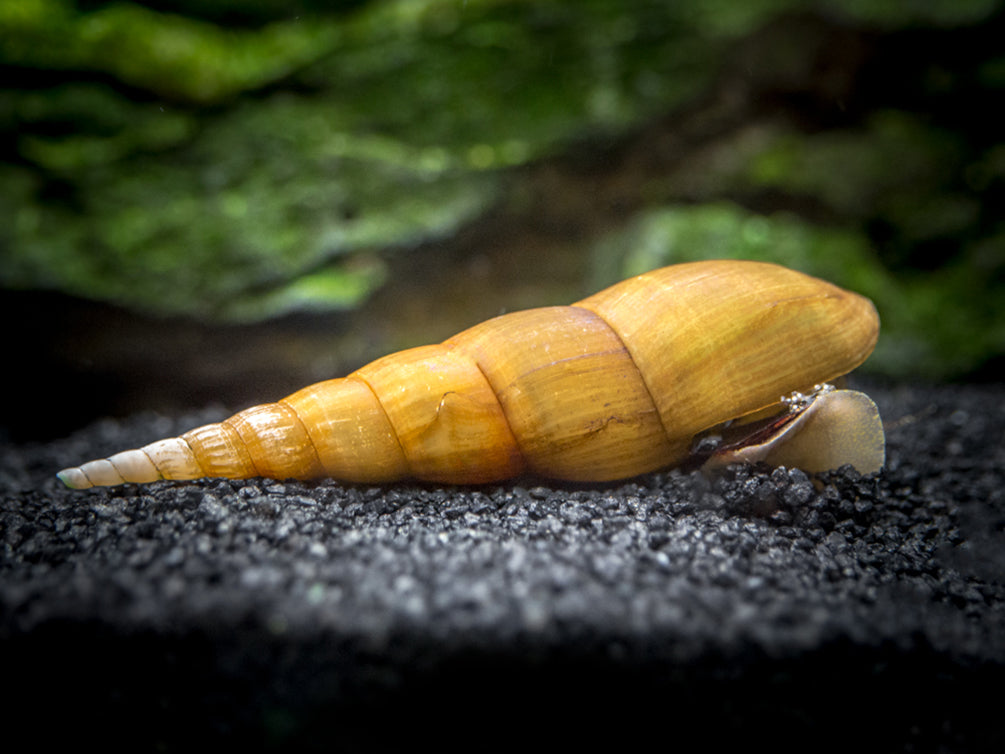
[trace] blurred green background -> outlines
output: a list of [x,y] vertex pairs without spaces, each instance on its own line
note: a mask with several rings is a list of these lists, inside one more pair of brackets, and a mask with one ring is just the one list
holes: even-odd
[[392,349],[436,341],[501,311],[570,301],[643,269],[696,258],[733,256],[779,261],[872,296],[884,320],[880,345],[865,369],[892,380],[999,379],[1005,351],[1005,3],[991,0],[345,0],[146,0],[18,0],[0,3],[0,278],[3,314],[20,368],[11,372],[22,399],[5,417],[5,431],[15,437],[53,437],[96,417],[146,409],[173,411],[217,400],[233,408],[277,398],[309,382],[339,375]]

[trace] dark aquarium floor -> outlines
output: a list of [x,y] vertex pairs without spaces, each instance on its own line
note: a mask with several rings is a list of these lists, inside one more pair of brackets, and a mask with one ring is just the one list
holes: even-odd
[[81,492],[65,490],[52,475],[61,467],[177,433],[218,415],[102,421],[64,441],[4,446],[0,468],[0,645],[6,737],[30,736],[36,747],[57,741],[92,742],[108,749],[187,751],[231,742],[249,749],[389,750],[420,745],[481,750],[656,745],[663,748],[767,745],[805,750],[1002,751],[1005,735],[998,701],[1005,676],[1005,387],[870,388],[888,426],[888,465],[878,480],[835,472],[818,488],[799,471],[735,469],[715,480],[673,472],[606,487],[560,488],[532,480],[466,490],[408,485],[378,488],[268,481],[168,483]]

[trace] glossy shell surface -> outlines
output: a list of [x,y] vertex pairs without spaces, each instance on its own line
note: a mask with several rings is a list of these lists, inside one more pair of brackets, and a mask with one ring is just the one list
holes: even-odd
[[249,408],[222,422],[61,472],[59,477],[72,487],[208,477],[334,478],[349,482],[384,482],[406,478],[460,484],[498,481],[526,473],[566,480],[597,481],[620,479],[676,464],[687,456],[693,437],[704,430],[778,402],[782,395],[839,377],[861,364],[873,350],[879,332],[879,319],[870,300],[829,283],[780,266],[744,261],[709,261],[666,267],[631,278],[574,304],[514,312],[483,322],[437,345],[422,346],[383,357],[347,376],[311,385],[278,402]]

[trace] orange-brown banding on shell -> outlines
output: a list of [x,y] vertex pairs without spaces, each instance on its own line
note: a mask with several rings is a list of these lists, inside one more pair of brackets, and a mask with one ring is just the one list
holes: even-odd
[[671,454],[657,411],[629,356],[613,332],[593,312],[567,307],[549,307],[504,315],[464,331],[444,344],[466,351],[478,365],[492,387],[528,465],[537,473],[557,478],[584,481],[631,476],[667,464]]
[[368,384],[377,396],[397,434],[413,475],[422,480],[456,483],[480,483],[509,478],[522,472],[525,467],[519,448],[492,388],[477,365],[461,351],[453,349],[447,344],[410,349],[378,360],[354,373]]
[[619,335],[645,379],[670,436],[686,440],[705,429],[772,404],[789,391],[842,376],[863,361],[875,344],[879,323],[874,307],[867,299],[801,273],[774,265],[754,262],[712,261],[671,266],[648,272],[600,292],[575,304],[598,313]]
[[226,421],[225,421],[197,428],[183,434],[180,438],[188,444],[206,477],[221,477],[235,479],[244,479],[261,475],[238,432]]
[[311,385],[286,398],[283,402],[293,409],[306,429],[326,474],[343,481],[375,483],[391,481],[409,475],[408,465],[395,432],[378,399],[369,386],[355,375],[342,379],[334,379]]
[[307,479],[321,476],[324,470],[319,460],[313,444],[294,409],[282,401],[275,403],[255,406],[240,412],[224,422],[234,429],[243,443],[259,476],[277,479],[296,477]]

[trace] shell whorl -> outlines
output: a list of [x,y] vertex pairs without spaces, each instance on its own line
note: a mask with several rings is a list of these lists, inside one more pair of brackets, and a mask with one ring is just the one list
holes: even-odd
[[347,376],[311,385],[276,403],[249,408],[224,421],[58,473],[73,488],[205,476],[295,478],[333,477],[348,482],[383,482],[405,478],[460,484],[499,481],[527,472],[565,480],[596,481],[624,478],[681,462],[695,433],[774,403],[782,394],[843,375],[866,360],[878,337],[878,316],[868,299],[800,273],[763,262],[712,261],[673,266],[636,276],[567,307],[549,307],[506,314],[472,327],[438,345],[424,346],[385,356]]

